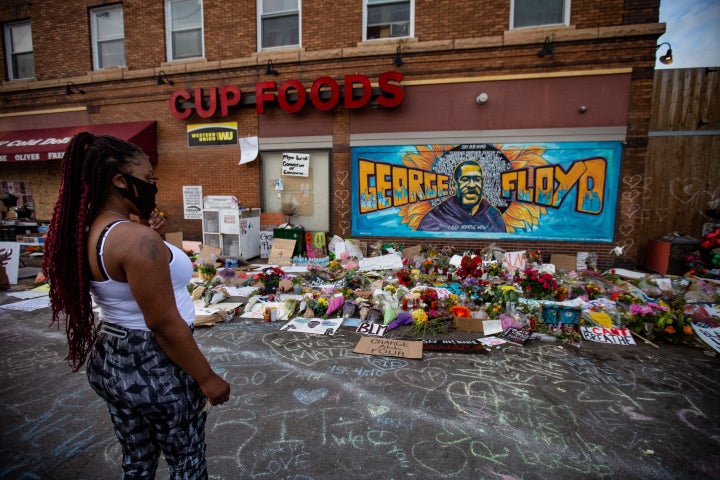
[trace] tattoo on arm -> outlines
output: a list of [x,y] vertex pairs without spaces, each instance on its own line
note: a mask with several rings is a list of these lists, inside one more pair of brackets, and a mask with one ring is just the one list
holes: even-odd
[[153,261],[157,260],[160,253],[157,243],[155,240],[148,237],[143,237],[140,241],[139,250],[142,255],[147,258]]

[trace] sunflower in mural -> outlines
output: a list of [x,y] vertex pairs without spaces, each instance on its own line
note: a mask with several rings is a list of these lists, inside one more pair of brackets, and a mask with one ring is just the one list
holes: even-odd
[[459,146],[447,145],[418,146],[415,152],[404,154],[402,161],[406,168],[416,171],[430,172],[426,201],[419,192],[418,201],[400,208],[398,213],[402,222],[415,230],[430,231],[504,232],[510,233],[520,230],[529,230],[537,226],[541,216],[547,212],[546,208],[516,200],[532,200],[520,198],[511,201],[503,193],[501,182],[501,173],[513,170],[526,169],[549,165],[542,155],[546,149],[538,147],[521,148],[509,147],[503,149],[502,145],[476,144]]

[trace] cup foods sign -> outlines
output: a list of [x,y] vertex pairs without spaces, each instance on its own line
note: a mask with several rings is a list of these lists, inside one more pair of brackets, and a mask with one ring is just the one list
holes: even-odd
[[[333,78],[326,76],[320,77],[313,82],[308,91],[303,83],[295,79],[286,80],[279,85],[275,81],[257,82],[255,89],[255,105],[258,114],[264,114],[267,104],[278,104],[281,109],[289,113],[297,113],[308,103],[318,110],[327,111],[331,110],[341,103],[346,109],[355,109],[367,106],[374,99],[378,105],[387,108],[397,107],[404,99],[404,91],[400,83],[405,75],[395,71],[389,71],[381,74],[378,80],[379,95],[375,93],[368,76],[357,74],[344,76],[342,85]],[[184,89],[175,90],[171,96],[169,106],[171,114],[176,118],[182,120],[190,117],[194,111],[202,118],[210,118],[216,115],[227,117],[231,108],[240,105],[242,98],[242,93],[236,85],[211,86],[207,98],[202,88],[194,88],[192,93]]]

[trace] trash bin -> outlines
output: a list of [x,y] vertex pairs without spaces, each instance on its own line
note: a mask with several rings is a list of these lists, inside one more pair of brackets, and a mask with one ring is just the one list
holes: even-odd
[[273,238],[288,239],[292,239],[296,241],[292,256],[294,257],[299,256],[305,256],[305,229],[302,227],[292,227],[290,228],[275,228],[273,231]]

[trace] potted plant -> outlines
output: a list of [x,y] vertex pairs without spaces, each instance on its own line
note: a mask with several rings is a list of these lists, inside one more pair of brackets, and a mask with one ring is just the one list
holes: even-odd
[[304,279],[300,276],[295,276],[291,278],[291,281],[293,285],[293,293],[296,294],[301,294],[302,292],[302,287],[303,281]]

